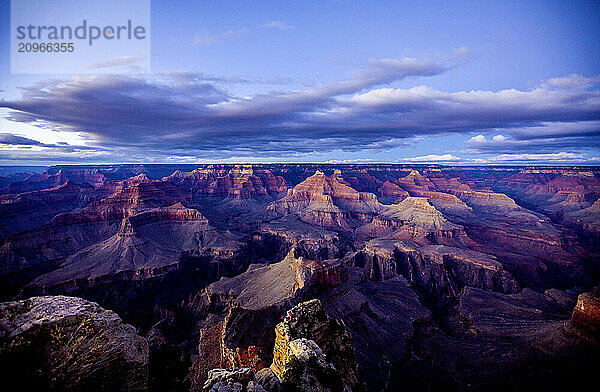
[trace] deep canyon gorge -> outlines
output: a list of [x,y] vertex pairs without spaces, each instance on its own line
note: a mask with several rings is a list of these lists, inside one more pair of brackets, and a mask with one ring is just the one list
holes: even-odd
[[24,389],[75,390],[223,391],[226,386],[248,391],[431,391],[550,390],[574,387],[593,379],[600,360],[600,170],[596,167],[456,167],[436,165],[219,164],[211,165],[128,165],[52,166],[41,172],[15,173],[0,177],[0,301],[0,365],[4,379],[18,379]]

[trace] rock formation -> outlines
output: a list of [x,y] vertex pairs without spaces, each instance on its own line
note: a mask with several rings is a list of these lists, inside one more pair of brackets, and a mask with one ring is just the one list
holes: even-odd
[[600,289],[597,288],[592,291],[581,294],[579,296],[571,317],[571,330],[581,337],[595,344],[600,344]]
[[341,375],[331,363],[327,362],[326,356],[315,342],[304,338],[299,338],[288,343],[289,351],[284,363],[280,377],[283,391],[337,392],[350,391],[350,389],[345,383]]
[[[277,326],[297,304],[318,298],[323,310],[315,310],[303,333],[289,326],[286,356],[295,349],[296,378],[306,387],[333,368],[345,385],[354,389],[363,378],[368,390],[472,390],[547,388],[571,371],[591,369],[599,363],[594,287],[600,283],[599,213],[600,171],[593,167],[464,167],[381,164],[150,165],[52,166],[41,173],[23,173],[0,178],[0,297],[7,301],[49,294],[78,296],[114,311],[152,341],[149,386],[159,390],[202,390],[210,369],[252,369],[254,379],[239,383],[242,389],[276,387],[277,375],[271,370]],[[239,388],[233,376],[213,382],[209,388]],[[353,349],[357,366],[350,364],[348,346]],[[324,384],[318,388],[337,389],[341,384]],[[338,340],[333,348],[324,333]],[[31,357],[42,358],[43,347]]]
[[280,384],[278,378],[268,369],[264,369],[256,373],[251,368],[239,368],[230,370],[222,369],[213,369],[208,372],[208,377],[203,387],[203,392],[228,392],[232,391],[247,392],[280,392]]
[[370,220],[381,208],[374,194],[357,191],[345,184],[337,176],[327,176],[322,172],[317,170],[314,174],[301,183],[289,190],[286,196],[267,207],[267,213],[273,217],[294,214],[303,222],[334,229],[345,229],[358,226],[360,221]]
[[93,197],[93,191],[90,186],[77,185],[70,181],[66,181],[65,183],[51,188],[23,193],[0,196],[0,238],[4,238],[10,234],[16,233],[28,230],[44,224],[48,222],[57,214],[70,211],[76,208],[85,206],[91,202]]
[[78,278],[94,279],[107,275],[128,271],[141,275],[169,267],[178,263],[181,255],[185,252],[195,254],[234,254],[239,248],[234,236],[228,233],[218,233],[197,210],[186,208],[179,202],[171,206],[150,209],[122,219],[119,229],[115,234],[105,240],[89,246],[70,256],[61,264],[61,268],[39,277],[31,283],[35,286],[49,287]]
[[72,297],[57,296],[35,297],[20,301],[0,303],[0,361],[5,382],[16,379],[23,390],[109,391],[137,391],[146,389],[148,376],[148,342],[136,334],[134,326],[124,324],[115,313],[103,309],[95,303]]
[[286,310],[293,306],[301,297],[325,291],[343,283],[347,278],[347,268],[338,262],[318,262],[295,257],[293,248],[282,261],[269,265],[251,265],[246,272],[233,278],[223,278],[207,287],[194,302],[198,312],[203,312],[209,315],[200,325],[200,336],[198,370],[194,372],[200,379],[207,370],[219,367],[231,368],[248,367],[258,370],[268,366],[272,360],[275,337],[275,326],[285,314]]
[[296,386],[299,390],[330,391],[340,391],[350,389],[360,390],[361,385],[359,378],[352,345],[352,338],[342,321],[330,318],[324,312],[318,300],[312,300],[300,304],[289,310],[284,319],[275,329],[276,334],[273,359],[271,368],[280,379],[284,385],[291,384]]
[[377,195],[378,199],[381,203],[388,204],[392,204],[400,202],[410,195],[409,193],[390,181],[386,181],[377,191]]

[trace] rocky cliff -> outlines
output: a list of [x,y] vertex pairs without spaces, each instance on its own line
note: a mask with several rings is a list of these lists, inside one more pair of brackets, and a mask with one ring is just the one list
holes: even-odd
[[194,372],[198,384],[202,382],[207,370],[220,367],[230,368],[247,367],[257,370],[269,366],[273,357],[273,347],[275,340],[275,327],[287,310],[304,297],[328,290],[344,282],[347,278],[347,269],[338,263],[328,262],[318,262],[295,257],[293,248],[282,261],[269,265],[251,265],[246,272],[233,278],[224,278],[210,285],[193,301],[196,312],[205,314],[205,321],[199,324],[199,339],[197,368]]
[[587,292],[579,295],[571,317],[570,330],[574,332],[579,336],[587,340],[596,345],[600,344],[600,289],[596,287],[593,291]]
[[[294,306],[318,298],[326,318],[310,322],[327,329],[331,319],[342,320],[356,357],[355,378],[364,380],[368,390],[513,389],[556,383],[569,370],[599,364],[596,345],[594,302],[591,289],[600,283],[600,253],[597,237],[600,171],[592,167],[455,167],[431,165],[326,165],[310,164],[216,165],[142,165],[62,166],[0,179],[0,296],[6,301],[44,294],[68,294],[95,301],[132,324],[152,342],[149,387],[159,390],[201,390],[211,368],[251,368],[255,379],[238,383],[247,390],[273,362],[277,326]],[[328,389],[352,385],[352,372],[317,333],[293,335],[298,380],[308,385],[333,368],[345,382],[320,386]],[[236,387],[235,377],[215,375],[210,388]]]
[[289,310],[284,319],[275,329],[276,335],[271,368],[281,381],[284,388],[300,390],[329,391],[362,390],[363,386],[360,382],[352,344],[352,338],[342,321],[329,318],[323,310],[318,300],[312,300],[300,304]]
[[0,303],[0,358],[3,380],[9,385],[19,385],[22,390],[91,391],[140,391],[147,389],[149,348],[146,340],[137,335],[134,326],[124,324],[115,313],[103,309],[95,303],[72,297],[57,296],[35,297],[20,301]]

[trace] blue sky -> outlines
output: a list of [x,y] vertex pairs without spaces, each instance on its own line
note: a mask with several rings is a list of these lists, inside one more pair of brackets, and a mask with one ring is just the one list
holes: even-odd
[[150,73],[141,73],[133,60],[130,64],[105,52],[107,63],[123,65],[98,69],[98,75],[42,74],[10,74],[10,1],[0,2],[0,164],[29,164],[143,162],[187,163],[202,162],[431,162],[453,164],[600,164],[600,3],[596,1],[422,1],[418,2],[378,1],[152,1]]

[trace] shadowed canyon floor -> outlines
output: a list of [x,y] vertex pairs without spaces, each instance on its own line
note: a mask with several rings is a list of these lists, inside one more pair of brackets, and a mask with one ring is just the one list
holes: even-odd
[[[593,167],[452,167],[429,165],[343,165],[275,164],[178,166],[155,165],[57,166],[40,173],[20,173],[0,178],[0,299],[0,363],[13,365],[32,352],[42,369],[36,377],[48,377],[62,347],[53,332],[56,324],[71,335],[96,338],[93,327],[83,336],[76,325],[109,321],[116,333],[102,338],[108,346],[134,347],[101,369],[99,378],[126,362],[121,390],[214,390],[238,383],[243,390],[285,391],[289,390],[418,391],[549,390],[576,386],[595,377],[592,370],[600,364],[600,308],[597,288],[600,284],[600,169]],[[60,391],[40,378],[37,383]],[[90,385],[105,385],[86,378]],[[135,389],[126,380],[135,380]]]

